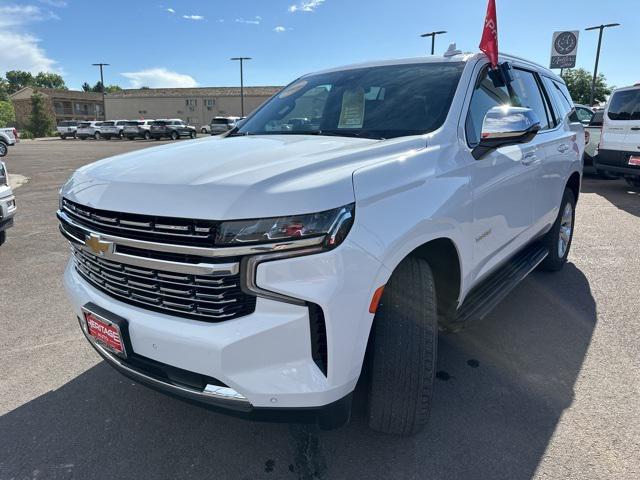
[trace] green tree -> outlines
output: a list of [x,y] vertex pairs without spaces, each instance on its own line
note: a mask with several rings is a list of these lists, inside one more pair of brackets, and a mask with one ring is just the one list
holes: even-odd
[[11,94],[16,92],[26,87],[30,86],[34,86],[34,79],[33,75],[29,72],[21,71],[17,70],[7,71],[5,76],[8,83],[8,93]]
[[92,87],[88,82],[84,82],[81,87],[83,91],[88,92],[89,92],[93,91]]
[[65,82],[62,76],[58,74],[46,72],[39,72],[36,76],[34,80],[34,85],[38,87],[47,88],[51,88],[67,90]]
[[[591,73],[582,68],[576,69],[569,69],[564,72],[563,76],[573,100],[576,103],[588,105],[590,100],[591,85],[593,76]],[[611,93],[612,87],[608,86],[606,82],[606,78],[601,72],[596,79],[594,97],[594,102],[604,102],[609,94]]]
[[116,85],[109,85],[105,87],[105,92],[108,93],[112,93],[119,92],[123,90],[120,86]]
[[9,85],[5,78],[1,77],[0,78],[0,101],[7,101],[8,99],[8,93]]
[[50,114],[47,109],[46,101],[43,95],[37,93],[31,96],[32,108],[32,112],[30,118],[28,128],[35,138],[47,136],[53,128],[55,124],[54,118]]
[[14,108],[12,102],[8,100],[0,100],[0,128],[8,127],[13,125],[16,119],[15,114]]

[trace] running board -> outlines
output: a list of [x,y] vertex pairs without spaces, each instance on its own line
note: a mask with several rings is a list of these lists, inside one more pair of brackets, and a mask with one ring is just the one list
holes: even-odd
[[473,319],[482,319],[494,309],[520,282],[544,260],[548,254],[548,250],[539,244],[534,243],[521,251],[509,260],[506,264],[490,275],[477,286],[472,289],[458,309],[453,323],[463,323]]

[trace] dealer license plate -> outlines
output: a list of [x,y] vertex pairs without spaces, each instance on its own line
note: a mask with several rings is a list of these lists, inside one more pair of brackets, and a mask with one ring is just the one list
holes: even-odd
[[126,357],[126,351],[121,331],[119,325],[107,319],[102,316],[87,310],[83,312],[88,334],[101,346],[107,350],[121,357]]
[[630,156],[628,161],[628,165],[633,166],[640,166],[640,156]]

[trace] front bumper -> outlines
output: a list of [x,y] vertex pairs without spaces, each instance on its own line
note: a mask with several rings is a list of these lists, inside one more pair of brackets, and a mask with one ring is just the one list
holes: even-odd
[[[339,402],[353,391],[359,377],[373,317],[367,310],[372,296],[379,283],[379,277],[386,278],[389,274],[380,263],[359,247],[347,241],[336,250],[312,255],[262,263],[257,267],[256,284],[261,288],[318,305],[323,309],[326,329],[328,366],[326,377],[312,358],[309,307],[259,297],[253,314],[228,321],[209,323],[154,312],[120,302],[88,285],[79,275],[70,260],[65,273],[65,285],[77,316],[82,319],[82,308],[90,303],[127,320],[132,350],[142,357],[190,372],[214,378],[242,396],[247,401],[220,401],[201,391],[184,391],[167,382],[148,381],[137,376],[141,383],[199,402],[247,412],[259,409],[314,409]],[[115,368],[130,376],[135,377],[107,356],[97,348],[100,354]]]
[[0,197],[0,231],[3,231],[9,228],[13,225],[13,218],[17,210],[15,198],[14,194],[10,194],[2,197]]

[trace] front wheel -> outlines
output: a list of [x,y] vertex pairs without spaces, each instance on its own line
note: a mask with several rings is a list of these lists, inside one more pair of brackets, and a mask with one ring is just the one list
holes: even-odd
[[178,133],[176,131],[172,131],[170,135],[171,140],[177,140],[179,137]]
[[415,257],[408,257],[397,267],[386,286],[374,319],[370,355],[371,377],[369,393],[369,426],[374,430],[389,434],[412,435],[423,429],[427,422],[430,414],[437,353],[437,309],[435,283],[430,266],[425,260]]
[[543,239],[543,243],[547,248],[549,253],[545,259],[540,265],[541,269],[547,271],[558,271],[562,269],[567,260],[572,241],[574,228],[576,200],[572,191],[568,189],[565,189],[562,199],[557,219],[553,226]]
[[6,241],[6,230],[0,232],[0,246],[4,244]]
[[94,137],[95,140],[99,140],[101,138],[101,134],[99,132],[95,132],[93,137]]
[[3,157],[7,155],[8,151],[8,147],[6,143],[2,141],[0,141],[0,157]]
[[150,134],[148,131],[144,133],[144,138],[145,140],[149,140],[151,137],[150,138]]
[[195,139],[197,136],[197,135],[196,131],[191,131],[190,133],[190,137],[191,139]]

